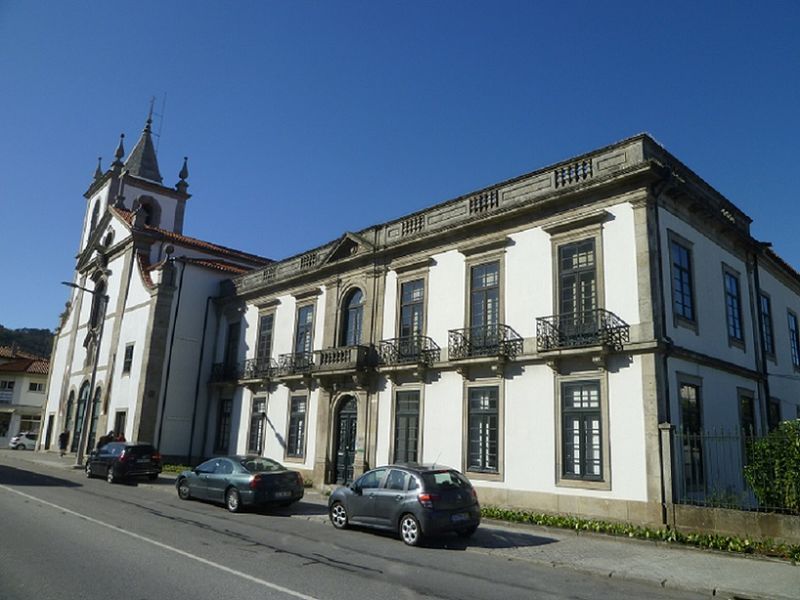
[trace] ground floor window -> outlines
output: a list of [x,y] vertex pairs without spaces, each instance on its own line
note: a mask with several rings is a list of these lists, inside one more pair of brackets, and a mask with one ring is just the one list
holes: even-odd
[[126,411],[117,411],[115,415],[114,428],[114,432],[118,435],[125,435],[126,419]]
[[562,476],[569,479],[596,480],[603,480],[602,431],[600,384],[596,379],[589,381],[572,381],[562,383],[561,395],[562,411]]
[[306,396],[291,396],[290,401],[287,453],[287,456],[295,458],[303,458],[305,454],[305,440],[306,422],[307,400]]
[[227,454],[229,449],[231,427],[232,409],[233,399],[220,399],[218,412],[217,427],[215,438],[214,449],[215,453]]
[[703,459],[702,420],[701,388],[699,384],[682,382],[679,388],[681,427],[680,433],[681,442],[684,490],[688,492],[704,490],[705,486]]
[[489,387],[474,387],[468,389],[468,436],[467,471],[495,473],[499,472],[499,391],[497,386]]
[[248,452],[258,454],[262,453],[264,434],[264,424],[266,413],[266,398],[254,398],[252,404],[252,408],[250,420],[250,426],[248,438]]
[[19,432],[37,432],[40,430],[41,420],[41,416],[38,415],[34,416],[21,416],[20,423]]
[[411,391],[397,391],[395,401],[395,419],[394,462],[418,462],[418,454],[420,411],[420,394],[418,390]]

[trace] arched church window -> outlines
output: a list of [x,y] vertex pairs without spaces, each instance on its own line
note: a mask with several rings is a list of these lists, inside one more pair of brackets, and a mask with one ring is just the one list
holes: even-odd
[[95,286],[90,317],[90,325],[92,329],[96,329],[105,315],[107,298],[106,297],[106,282],[100,279]]
[[136,202],[136,210],[141,211],[141,222],[145,225],[153,227],[158,227],[160,224],[161,208],[158,202],[153,198],[149,196],[140,196]]
[[109,230],[104,237],[103,244],[106,247],[110,247],[113,242],[114,238],[114,234],[113,230]]
[[98,199],[95,203],[93,207],[92,212],[90,223],[90,227],[89,234],[91,236],[95,229],[98,221],[99,220],[100,206],[101,201]]
[[364,299],[362,291],[356,288],[347,295],[343,304],[341,344],[345,346],[357,345],[360,344],[362,331]]

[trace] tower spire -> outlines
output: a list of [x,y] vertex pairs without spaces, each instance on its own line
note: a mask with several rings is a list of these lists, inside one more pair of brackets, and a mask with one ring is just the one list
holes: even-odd
[[139,139],[125,162],[125,166],[131,175],[152,181],[161,184],[162,180],[157,161],[155,150],[152,139],[151,132],[153,102],[151,99],[151,104],[145,126]]
[[124,166],[122,160],[125,151],[124,150],[123,142],[124,138],[124,133],[120,133],[120,140],[114,154],[115,158],[114,162],[112,164],[112,170],[118,171]]
[[95,182],[103,176],[103,172],[101,167],[101,163],[102,157],[98,157],[98,162],[94,176]]

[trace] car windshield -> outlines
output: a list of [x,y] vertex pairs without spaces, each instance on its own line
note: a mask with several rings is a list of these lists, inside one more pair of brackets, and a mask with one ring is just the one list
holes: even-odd
[[466,489],[472,486],[465,477],[456,471],[448,470],[427,472],[422,474],[426,491],[440,491],[457,488]]
[[247,471],[252,473],[263,472],[271,472],[284,470],[284,467],[279,463],[267,458],[255,457],[257,458],[248,458],[241,460],[240,465]]

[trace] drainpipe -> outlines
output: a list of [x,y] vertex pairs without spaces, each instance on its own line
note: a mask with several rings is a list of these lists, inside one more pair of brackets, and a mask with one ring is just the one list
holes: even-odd
[[[204,352],[205,346],[205,341],[207,330],[208,314],[210,303],[214,296],[210,294],[206,300],[203,327],[200,345],[200,351],[194,395],[194,405],[192,413],[192,419],[190,431],[189,447],[187,454],[187,465],[191,465],[192,454],[193,450],[194,433],[196,424],[197,414],[197,406],[199,395],[199,391],[203,367]],[[205,438],[202,445],[205,446]]]
[[178,293],[174,312],[172,329],[170,337],[169,351],[168,356],[166,369],[164,389],[161,402],[160,411],[159,427],[157,438],[157,446],[160,447],[162,439],[163,425],[168,391],[171,371],[172,352],[173,352],[175,336],[178,324],[178,319],[181,297],[183,280],[185,275],[186,263],[181,259],[177,259],[182,263],[182,268],[178,286]]
[[759,250],[753,253],[753,285],[755,289],[755,298],[751,295],[751,309],[753,316],[753,323],[754,331],[757,327],[757,334],[754,338],[759,341],[754,346],[756,350],[755,354],[756,368],[761,375],[761,382],[762,398],[760,404],[760,410],[761,432],[765,434],[768,430],[768,405],[770,398],[767,357],[760,306],[761,293],[759,272],[758,255],[761,249],[767,248],[770,244],[761,242]]

